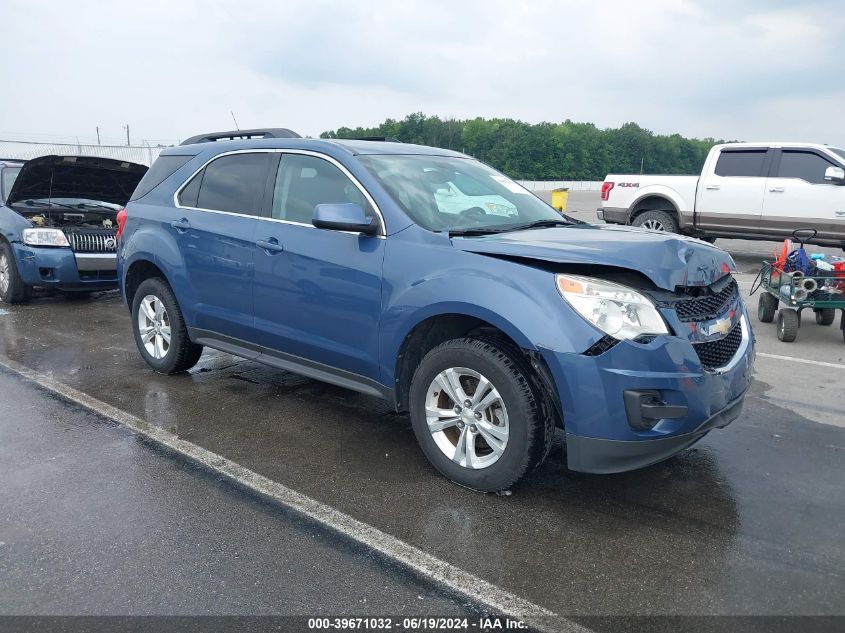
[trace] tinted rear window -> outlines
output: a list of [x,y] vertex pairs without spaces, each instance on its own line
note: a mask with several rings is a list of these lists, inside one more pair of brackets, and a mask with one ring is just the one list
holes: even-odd
[[266,184],[268,162],[266,153],[247,153],[225,156],[213,161],[205,168],[196,206],[203,209],[223,211],[248,215],[256,214],[256,202]]
[[166,155],[158,158],[140,181],[131,196],[130,200],[136,200],[144,196],[160,184],[177,170],[193,158],[193,156],[170,156]]
[[722,152],[719,157],[715,170],[716,175],[727,177],[757,177],[762,176],[763,165],[766,154],[766,150],[752,150],[748,151],[738,151]]

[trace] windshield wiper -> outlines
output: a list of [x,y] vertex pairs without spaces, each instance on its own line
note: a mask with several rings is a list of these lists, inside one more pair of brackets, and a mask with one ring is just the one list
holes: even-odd
[[62,207],[70,209],[74,209],[74,206],[63,203],[52,201],[49,202],[32,200],[24,200],[24,205],[42,208],[51,208],[55,206]]
[[116,211],[114,207],[99,203],[91,202],[81,202],[73,206],[80,209],[86,208],[97,208],[106,209],[110,211]]
[[573,219],[567,219],[563,217],[560,219],[546,219],[520,224],[514,224],[495,227],[473,227],[461,229],[453,229],[448,231],[450,236],[478,236],[502,233],[539,228],[547,228],[559,226],[572,226],[580,222]]

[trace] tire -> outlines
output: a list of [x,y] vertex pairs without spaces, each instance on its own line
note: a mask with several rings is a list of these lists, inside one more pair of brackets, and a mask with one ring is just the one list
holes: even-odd
[[832,324],[835,320],[836,312],[834,308],[823,308],[815,311],[815,318],[818,325],[828,326]]
[[[415,370],[411,385],[409,402],[413,429],[422,451],[437,470],[455,483],[478,491],[491,492],[506,490],[541,464],[549,452],[555,429],[555,419],[543,414],[543,396],[531,381],[531,370],[518,353],[497,342],[477,339],[456,339],[441,344],[430,351]],[[469,407],[461,402],[461,414],[453,416],[456,398],[481,399]],[[482,378],[488,382],[482,394],[475,395]],[[427,407],[435,407],[444,413],[440,416],[429,414]],[[449,376],[457,378],[460,393],[449,382]],[[442,430],[432,431],[429,422],[442,426]],[[461,451],[463,438],[472,442]]]
[[800,322],[798,312],[792,309],[786,308],[780,310],[778,314],[777,333],[778,339],[783,342],[792,342],[796,340],[800,326]]
[[[181,310],[169,285],[159,277],[146,280],[139,285],[132,302],[132,327],[136,344],[144,360],[157,372],[164,374],[173,374],[183,372],[196,365],[204,349],[190,340]],[[145,340],[141,327],[150,338]],[[169,342],[166,337],[168,330],[170,334]]]
[[10,245],[4,241],[0,241],[0,301],[9,304],[15,304],[24,303],[30,300],[32,296],[32,287],[25,284],[18,270],[14,254]]
[[656,210],[643,212],[635,217],[632,223],[633,226],[659,231],[678,233],[679,229],[677,221],[672,216],[669,212]]
[[779,304],[779,300],[771,294],[764,292],[760,297],[758,303],[758,321],[765,323],[771,323],[773,320]]

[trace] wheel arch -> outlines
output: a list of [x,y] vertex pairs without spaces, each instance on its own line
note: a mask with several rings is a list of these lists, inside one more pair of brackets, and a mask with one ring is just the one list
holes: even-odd
[[161,278],[173,288],[165,273],[159,266],[149,259],[139,258],[132,262],[127,268],[124,277],[123,285],[126,302],[130,310],[136,292],[141,283],[150,278]]
[[650,193],[641,197],[632,204],[629,214],[628,223],[632,224],[635,218],[639,215],[647,211],[664,211],[672,214],[677,222],[681,225],[680,208],[677,202],[667,195],[662,193]]
[[557,424],[562,425],[560,398],[549,368],[542,356],[519,329],[500,318],[488,318],[465,311],[450,311],[429,315],[417,321],[404,337],[397,353],[394,374],[394,392],[397,411],[407,411],[412,378],[418,365],[430,350],[448,340],[463,338],[476,338],[493,342],[504,346],[522,358],[536,387],[545,398],[549,415],[555,415]]

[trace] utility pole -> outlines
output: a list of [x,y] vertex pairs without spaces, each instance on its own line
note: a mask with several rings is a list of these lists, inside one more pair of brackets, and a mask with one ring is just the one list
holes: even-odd
[[101,144],[100,139],[99,127],[97,126],[96,126],[97,144],[99,145]]
[[642,157],[641,160],[641,165],[640,174],[644,173],[643,172],[644,161],[644,157]]
[[126,132],[126,142],[127,146],[130,146],[130,141],[129,124],[124,125]]

